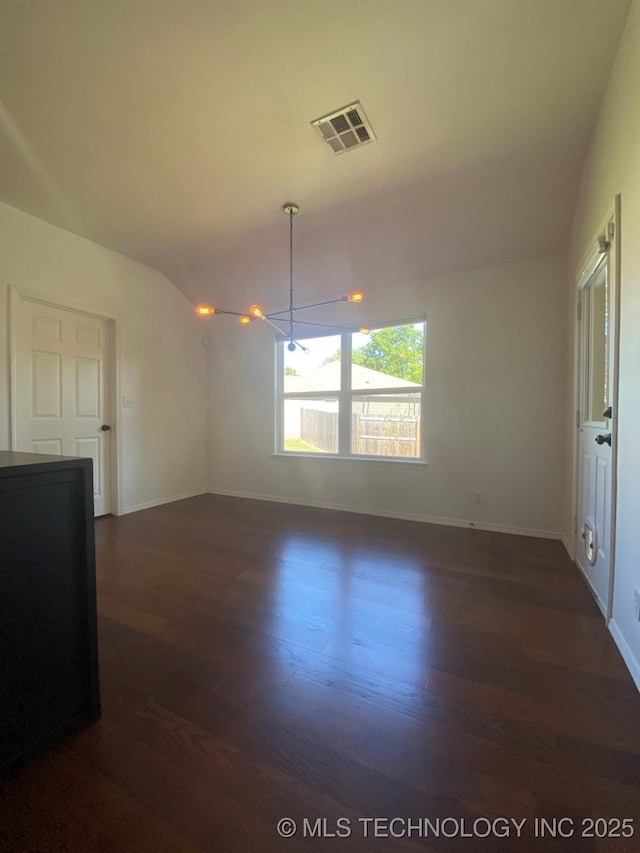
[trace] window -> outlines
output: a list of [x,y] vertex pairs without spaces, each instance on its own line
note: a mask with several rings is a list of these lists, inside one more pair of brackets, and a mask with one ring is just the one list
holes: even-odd
[[604,423],[604,412],[607,407],[608,391],[607,387],[608,369],[609,285],[607,264],[605,262],[584,287],[584,294],[587,370],[586,377],[587,383],[585,399],[586,404],[585,421]]
[[366,332],[349,332],[305,339],[292,353],[288,350],[285,342],[278,342],[277,452],[322,455],[356,458],[398,459],[420,461],[424,459],[422,420],[425,368],[425,321],[382,326]]

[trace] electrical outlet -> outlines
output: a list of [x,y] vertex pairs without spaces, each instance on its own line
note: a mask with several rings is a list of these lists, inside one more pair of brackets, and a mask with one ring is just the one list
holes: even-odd
[[476,505],[482,505],[484,501],[483,500],[483,493],[479,491],[476,491],[475,493],[474,491],[473,502]]
[[128,408],[132,408],[135,404],[134,397],[125,395],[122,402],[123,407]]
[[634,607],[635,617],[637,621],[640,621],[640,589],[636,588],[634,591]]

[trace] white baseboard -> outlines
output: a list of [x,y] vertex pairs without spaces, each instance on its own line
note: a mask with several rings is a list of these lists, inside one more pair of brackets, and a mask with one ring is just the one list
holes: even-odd
[[564,532],[560,534],[560,539],[566,550],[571,560],[574,561],[575,559],[575,554],[574,545],[569,539]]
[[315,508],[325,509],[411,521],[471,529],[548,539],[559,540],[561,536],[560,532],[514,527],[497,524],[442,517],[437,517],[414,514],[380,510],[367,507],[356,507],[306,499],[302,501],[297,499],[232,490],[216,489],[208,492],[212,494],[272,502],[307,506]]
[[592,583],[588,575],[583,568],[578,560],[574,560],[573,562],[583,579],[596,604],[601,612],[605,620],[607,619],[607,611],[605,605]]
[[123,515],[155,507],[169,503],[186,499],[202,495],[207,493],[206,489],[192,491],[162,498],[134,505],[125,507],[117,515]]
[[639,692],[640,690],[640,663],[632,651],[615,621],[611,619],[608,625],[609,630],[615,642]]

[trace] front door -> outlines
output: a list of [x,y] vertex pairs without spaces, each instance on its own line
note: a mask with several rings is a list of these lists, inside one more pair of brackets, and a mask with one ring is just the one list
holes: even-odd
[[110,513],[110,434],[109,369],[110,321],[19,297],[16,322],[16,432],[13,443],[14,449],[45,454],[90,457],[93,461],[95,515]]
[[[612,445],[615,439],[613,425],[614,411],[614,348],[612,344],[615,317],[612,284],[611,241],[601,238],[598,259],[582,279],[578,305],[580,324],[578,436],[578,470],[576,559],[590,586],[603,613],[608,617],[612,566],[611,542],[612,530]],[[613,238],[612,222],[607,233]]]

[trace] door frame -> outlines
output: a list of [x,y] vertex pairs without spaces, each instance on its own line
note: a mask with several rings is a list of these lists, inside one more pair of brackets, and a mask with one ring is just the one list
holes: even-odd
[[120,473],[121,469],[122,449],[120,438],[120,408],[117,404],[120,397],[120,321],[119,317],[73,301],[63,299],[9,284],[9,448],[16,451],[18,442],[17,391],[17,362],[18,328],[17,320],[20,302],[25,301],[46,305],[50,307],[82,314],[108,322],[110,348],[108,361],[110,402],[109,411],[105,413],[114,427],[111,431],[111,446],[109,472],[111,515],[119,515],[122,505],[121,482]]
[[[575,283],[574,296],[574,332],[573,401],[572,493],[573,559],[608,624],[612,617],[613,593],[615,574],[615,543],[617,482],[617,435],[618,413],[619,345],[620,310],[620,283],[621,197],[618,193],[590,243],[590,247],[583,257]],[[609,531],[609,548],[610,564],[607,608],[603,609],[577,559],[578,514],[580,478],[579,443],[580,414],[583,410],[584,385],[581,367],[584,361],[584,325],[580,317],[582,291],[596,268],[601,255],[600,242],[603,238],[610,243],[608,260],[610,319],[609,357],[612,363],[612,379],[609,403],[612,407],[612,417],[609,422],[609,429],[612,435],[611,458],[611,485]],[[614,233],[612,237],[607,233],[610,221],[614,224]]]

